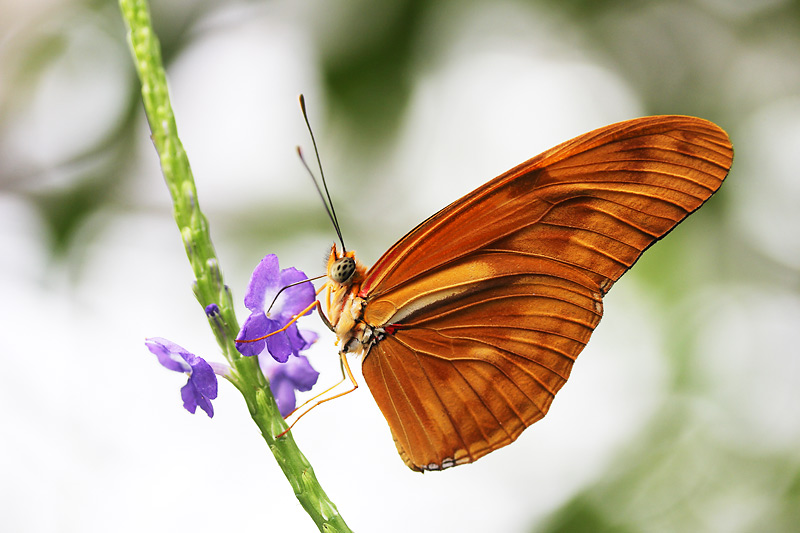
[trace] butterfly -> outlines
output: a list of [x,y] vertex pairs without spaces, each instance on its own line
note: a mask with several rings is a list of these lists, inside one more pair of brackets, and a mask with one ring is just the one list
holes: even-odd
[[388,423],[401,459],[414,471],[432,471],[472,462],[516,440],[523,430],[545,416],[555,396],[567,380],[576,359],[602,317],[603,297],[620,277],[631,268],[643,252],[703,204],[720,187],[732,164],[733,150],[727,134],[712,122],[688,116],[651,116],[609,125],[567,141],[513,168],[439,211],[402,237],[369,270],[356,260],[354,253],[332,247],[327,267],[327,310],[325,320],[338,336],[343,363],[346,352],[363,356],[362,371],[365,382]]

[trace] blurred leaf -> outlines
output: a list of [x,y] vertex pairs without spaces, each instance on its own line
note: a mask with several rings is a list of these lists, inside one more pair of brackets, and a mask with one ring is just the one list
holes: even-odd
[[591,0],[538,0],[533,3],[546,5],[552,9],[566,13],[570,16],[580,20],[582,24],[590,25],[592,19],[606,12],[623,8],[627,8],[631,5],[635,5],[640,3],[633,0],[607,0],[603,1]]
[[50,231],[50,249],[57,258],[65,255],[73,242],[73,237],[80,224],[106,203],[109,199],[110,183],[106,176],[97,175],[90,178],[86,177],[64,189],[50,189],[32,195],[33,202]]
[[[326,58],[322,67],[324,79],[334,114],[347,122],[351,134],[361,142],[384,140],[396,130],[405,111],[414,81],[411,69],[412,50],[425,12],[433,4],[424,0],[408,0],[394,3],[392,15],[385,22],[381,31],[374,34],[373,38],[362,40],[359,45],[333,57]],[[375,9],[387,9],[387,3],[368,3]],[[371,17],[368,10],[360,16]]]
[[615,522],[601,509],[595,506],[587,494],[583,492],[564,506],[551,516],[545,525],[541,527],[537,527],[531,530],[540,533],[625,533],[636,531],[631,528]]

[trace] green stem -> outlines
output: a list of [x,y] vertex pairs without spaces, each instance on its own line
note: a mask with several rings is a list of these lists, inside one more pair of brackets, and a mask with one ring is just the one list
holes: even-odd
[[203,308],[215,302],[220,310],[219,316],[208,318],[224,355],[233,370],[231,381],[243,395],[251,415],[291,485],[299,501],[321,531],[332,532],[346,532],[350,531],[334,505],[323,491],[308,461],[296,445],[290,433],[278,439],[274,437],[287,429],[267,382],[260,370],[255,357],[243,357],[235,348],[235,339],[239,329],[229,288],[225,285],[211,238],[207,220],[200,208],[196,189],[187,156],[178,136],[176,124],[170,102],[158,40],[154,33],[146,0],[120,0],[121,11],[128,27],[130,44],[141,83],[144,106],[152,134],[152,140],[159,155],[164,176],[173,200],[174,216],[196,279],[193,291]]

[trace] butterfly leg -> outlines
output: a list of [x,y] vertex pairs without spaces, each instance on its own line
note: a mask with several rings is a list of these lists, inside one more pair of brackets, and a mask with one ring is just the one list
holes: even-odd
[[[293,318],[284,326],[282,328],[257,338],[251,339],[237,339],[235,343],[248,343],[263,340],[269,337],[282,332],[286,330],[301,317],[316,307],[319,311],[321,309],[319,301],[315,300],[315,301],[299,313],[293,316]],[[328,327],[332,327],[328,323]]]
[[[289,418],[301,410],[308,404],[312,404],[300,413],[295,420],[291,422],[288,428],[275,437],[279,438],[289,432],[300,419],[314,408],[324,403],[334,399],[339,398],[356,390],[358,385],[349,366],[344,352],[340,352],[340,368],[342,371],[342,379],[338,382],[321,393],[306,401],[286,417]],[[345,391],[320,400],[319,398],[327,394],[331,391],[337,388],[348,379],[353,387]]]
[[327,317],[322,311],[321,303],[317,299],[316,304],[318,314],[326,327],[332,332],[337,332]]

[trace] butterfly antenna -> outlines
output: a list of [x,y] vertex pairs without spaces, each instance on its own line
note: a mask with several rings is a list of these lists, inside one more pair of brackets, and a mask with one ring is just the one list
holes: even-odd
[[297,150],[302,162],[311,176],[317,190],[324,204],[341,244],[344,253],[346,249],[339,224],[326,182],[316,141],[307,114],[304,97],[301,93],[299,100],[303,116],[312,141],[321,176],[322,185],[326,194],[323,195],[318,183],[303,157],[299,146]]
[[342,244],[343,251],[346,251],[342,235],[337,221],[323,194],[321,189],[313,173],[306,162],[299,145],[296,149],[302,163],[309,174],[312,180],[329,217],[339,239]]
[[321,275],[316,277],[304,279],[284,286],[277,292],[270,305],[265,312],[268,314],[282,292],[287,289],[294,286],[320,279],[327,275]]

